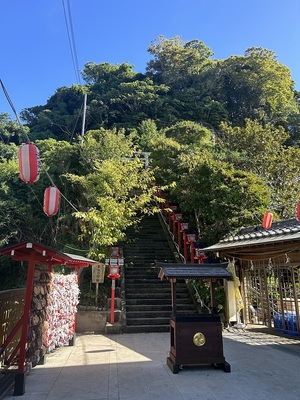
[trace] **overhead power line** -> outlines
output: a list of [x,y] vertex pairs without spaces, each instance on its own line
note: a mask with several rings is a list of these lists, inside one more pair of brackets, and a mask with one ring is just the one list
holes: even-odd
[[78,84],[81,84],[81,80],[79,71],[79,67],[77,53],[75,38],[72,19],[71,9],[69,0],[66,0],[67,5],[67,9],[66,11],[65,0],[62,0],[63,7],[66,26],[68,35],[68,39],[72,58],[73,65],[75,73],[75,76]]
[[30,141],[26,131],[25,130],[17,112],[9,95],[1,79],[0,78],[0,83],[5,96],[15,115],[18,123],[25,137],[28,142]]

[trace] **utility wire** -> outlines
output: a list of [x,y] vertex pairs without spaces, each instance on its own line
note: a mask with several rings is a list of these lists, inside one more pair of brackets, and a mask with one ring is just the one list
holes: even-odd
[[83,110],[84,106],[84,102],[82,102],[81,107],[78,113],[73,129],[71,133],[70,139],[69,142],[71,143],[73,139],[76,127],[77,127],[78,122]]
[[76,79],[78,84],[81,84],[81,81],[79,71],[79,67],[77,54],[75,38],[72,19],[70,3],[69,0],[65,0],[67,1],[67,11],[66,9],[65,2],[66,1],[62,0],[63,7],[65,20],[68,36],[69,43],[72,59]]
[[26,131],[25,130],[23,124],[22,124],[17,112],[14,106],[6,89],[1,79],[0,80],[1,86],[6,98],[14,113],[16,117],[17,121],[18,122],[20,127],[26,138],[27,142],[30,142],[29,138]]
[[[76,44],[73,26],[73,25],[70,2],[69,0],[62,0],[64,14],[66,27],[68,36],[69,43],[72,59],[74,69],[76,78],[79,85],[81,85],[81,79],[79,71],[79,66],[77,52]],[[70,143],[73,138],[73,137],[79,118],[79,114],[78,117],[74,126],[70,141]],[[84,128],[84,122],[83,124],[82,131]],[[85,100],[84,100],[86,103],[86,94],[85,96]],[[85,116],[84,114],[84,118],[85,120]]]

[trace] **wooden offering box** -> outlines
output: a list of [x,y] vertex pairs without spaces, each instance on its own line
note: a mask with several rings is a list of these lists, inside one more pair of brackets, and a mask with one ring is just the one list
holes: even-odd
[[[160,279],[166,278],[171,282],[172,288],[172,315],[170,321],[170,352],[167,358],[167,364],[174,374],[178,373],[182,366],[193,366],[206,364],[210,364],[215,367],[223,369],[226,372],[230,372],[230,366],[225,360],[223,353],[222,327],[219,315],[216,314],[215,291],[216,280],[221,278],[226,279],[231,278],[230,274],[225,268],[228,264],[211,264],[208,266],[195,266],[195,264],[174,264],[156,263],[160,268]],[[208,279],[211,283],[211,295],[212,313],[187,316],[181,316],[177,315],[176,306],[176,285],[177,279],[189,279]]]

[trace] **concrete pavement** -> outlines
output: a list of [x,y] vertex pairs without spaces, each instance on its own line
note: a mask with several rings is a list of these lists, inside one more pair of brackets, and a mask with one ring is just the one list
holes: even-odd
[[97,334],[86,334],[77,336],[76,346],[60,348],[48,356],[46,364],[36,367],[27,375],[25,392],[23,396],[14,397],[12,393],[6,396],[5,400],[19,399],[26,400],[126,400],[156,400],[160,399],[185,400],[201,399],[206,400],[269,400],[300,400],[300,339],[292,336],[274,336],[269,333],[248,329],[244,331],[224,331],[223,338],[225,360],[231,365],[231,374],[215,369],[208,365],[197,367],[185,367],[177,374],[173,374],[165,363],[170,347],[170,333],[120,334],[111,335]]

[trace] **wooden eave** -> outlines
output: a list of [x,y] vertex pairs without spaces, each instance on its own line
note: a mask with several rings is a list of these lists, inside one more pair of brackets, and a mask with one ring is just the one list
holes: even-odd
[[34,261],[36,265],[47,265],[45,266],[63,265],[67,267],[77,267],[79,268],[86,267],[92,264],[98,264],[98,262],[84,257],[73,254],[60,252],[54,249],[44,245],[33,242],[29,241],[7,246],[0,249],[0,255],[8,256],[17,261],[29,261],[29,260],[33,251],[34,253]]

